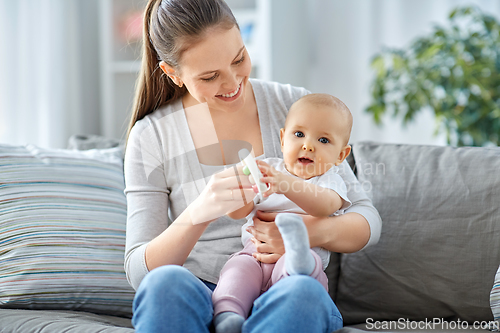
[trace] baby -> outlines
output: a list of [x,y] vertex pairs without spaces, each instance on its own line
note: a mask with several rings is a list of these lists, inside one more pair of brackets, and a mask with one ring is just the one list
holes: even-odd
[[[214,305],[214,323],[217,333],[228,332],[240,332],[244,321],[247,317],[254,301],[258,297],[275,283],[288,275],[302,274],[309,275],[317,280],[327,289],[327,278],[324,271],[329,261],[329,251],[321,248],[310,248],[307,230],[299,214],[305,214],[320,217],[342,214],[351,204],[346,195],[347,191],[346,186],[338,172],[338,167],[350,153],[351,148],[348,144],[352,125],[352,114],[342,101],[328,94],[309,94],[296,101],[290,109],[284,127],[280,131],[281,148],[284,159],[274,158],[256,161],[264,177],[260,181],[268,184],[268,189],[263,195],[267,199],[260,203],[251,202],[242,208],[227,215],[235,220],[247,216],[247,222],[243,227],[242,240],[244,249],[230,257],[221,272],[220,278],[212,297]],[[275,222],[282,236],[286,253],[274,264],[261,263],[251,255],[257,251],[251,239],[252,235],[245,230],[253,224],[253,217],[257,210],[283,212],[277,215]]]

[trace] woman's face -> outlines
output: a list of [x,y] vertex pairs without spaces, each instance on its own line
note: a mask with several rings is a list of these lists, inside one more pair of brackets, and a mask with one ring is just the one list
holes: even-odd
[[189,92],[184,101],[190,104],[207,103],[210,110],[214,111],[233,112],[240,110],[244,105],[248,80],[251,70],[251,62],[238,29],[235,25],[232,29],[215,28],[208,31],[205,38],[201,41],[189,47],[182,55],[180,62],[180,72],[176,73]]

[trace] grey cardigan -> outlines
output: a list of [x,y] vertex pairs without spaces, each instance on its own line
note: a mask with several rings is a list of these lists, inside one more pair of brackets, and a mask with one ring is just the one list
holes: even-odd
[[[135,124],[130,134],[126,150],[124,166],[127,203],[127,227],[125,261],[125,270],[130,283],[136,290],[148,271],[145,260],[145,249],[148,243],[166,229],[201,192],[208,180],[204,175],[195,150],[181,100],[179,99],[147,116]],[[241,238],[241,226],[245,223],[245,219],[233,220],[226,216],[222,216],[209,225],[191,252],[184,265],[188,269],[197,277],[213,283],[217,283],[220,271],[230,255],[242,249]],[[265,158],[282,156],[278,131],[283,127],[288,110],[295,101],[310,92],[304,89],[277,83],[250,79],[257,103]],[[381,232],[381,220],[379,214],[361,188],[358,181],[345,160],[339,171],[347,186],[349,198],[353,204],[345,213],[357,212],[366,218],[370,226],[371,235],[367,246],[377,243]]]

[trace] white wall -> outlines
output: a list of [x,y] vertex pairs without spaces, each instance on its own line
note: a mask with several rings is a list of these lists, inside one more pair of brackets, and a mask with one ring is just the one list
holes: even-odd
[[0,0],[0,143],[19,144],[36,144],[43,147],[65,148],[69,138],[72,134],[97,134],[99,130],[99,75],[98,42],[98,0]]

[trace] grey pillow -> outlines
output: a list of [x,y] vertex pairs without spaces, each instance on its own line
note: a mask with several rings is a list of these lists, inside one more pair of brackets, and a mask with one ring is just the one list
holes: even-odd
[[381,238],[378,244],[357,253],[342,255],[336,301],[346,324],[363,323],[368,317],[377,320],[396,320],[403,318],[418,320],[429,318],[459,319],[469,321],[493,320],[489,302],[489,296],[496,270],[500,262],[500,148],[452,147],[358,143],[353,147],[358,179],[380,213],[383,223]]

